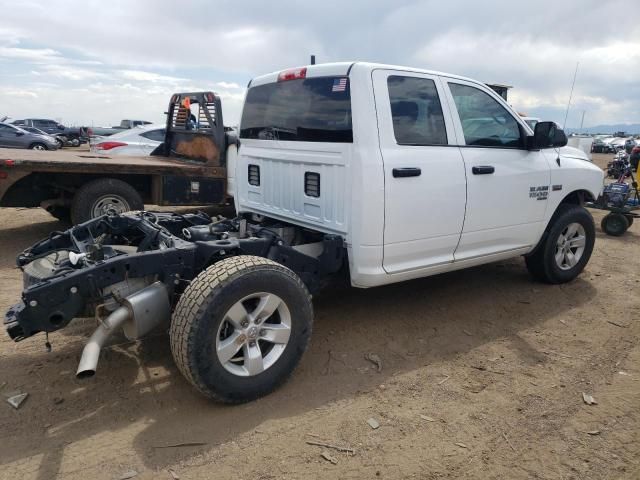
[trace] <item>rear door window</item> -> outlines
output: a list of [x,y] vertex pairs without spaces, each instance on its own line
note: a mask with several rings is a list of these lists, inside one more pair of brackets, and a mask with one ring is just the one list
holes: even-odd
[[487,93],[477,88],[461,84],[449,83],[450,90],[453,97],[460,120],[465,140],[467,146],[497,147],[504,148],[518,148],[522,146],[519,124],[508,111]]
[[345,77],[320,77],[314,78],[291,80],[256,86],[248,90],[241,121],[240,138],[289,141],[349,143],[353,141],[349,79]]
[[404,76],[389,76],[387,81],[391,106],[394,133],[397,143],[403,145],[444,145],[448,143],[445,123],[440,101],[434,81],[430,79]]

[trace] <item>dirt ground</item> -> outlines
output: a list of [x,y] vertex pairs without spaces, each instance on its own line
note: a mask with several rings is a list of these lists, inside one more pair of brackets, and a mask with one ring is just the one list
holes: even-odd
[[[272,395],[247,405],[231,407],[208,403],[191,388],[173,365],[167,334],[161,332],[138,343],[117,337],[103,353],[96,378],[80,381],[74,375],[84,340],[94,327],[94,321],[84,319],[49,337],[54,349],[47,354],[42,334],[16,344],[0,335],[0,479],[134,479],[355,479],[368,478],[587,479],[640,479],[640,220],[622,238],[607,237],[598,229],[596,248],[585,272],[575,282],[557,287],[532,282],[520,258],[467,270],[370,290],[333,286],[314,299],[316,316],[311,346],[289,383]],[[0,310],[19,300],[22,274],[13,266],[16,253],[62,225],[40,210],[0,209]],[[16,390],[30,395],[18,411],[3,399]],[[381,358],[381,372],[364,356],[372,352]],[[317,441],[351,449],[347,452],[309,444]],[[598,404],[585,405],[582,393],[593,395]],[[373,417],[380,425],[375,430],[366,422]],[[593,212],[598,225],[603,214]]]

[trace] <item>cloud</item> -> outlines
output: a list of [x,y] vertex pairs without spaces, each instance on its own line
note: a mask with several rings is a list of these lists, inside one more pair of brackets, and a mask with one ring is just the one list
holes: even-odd
[[49,48],[39,49],[22,48],[6,46],[4,47],[0,47],[0,58],[7,59],[17,59],[24,60],[36,63],[58,61],[62,59],[61,54],[57,51]]
[[50,64],[48,65],[42,65],[41,69],[43,73],[52,77],[61,78],[76,81],[84,81],[98,78],[105,77],[105,74],[101,72],[86,68],[78,67],[66,64]]
[[168,76],[150,72],[135,70],[124,70],[119,72],[122,77],[129,80],[139,81],[143,82],[160,83],[171,83],[169,84],[183,83],[188,81],[187,79],[183,78]]
[[239,85],[239,84],[232,82],[227,82],[221,81],[223,82],[218,82],[213,85],[217,87],[224,89],[237,89],[244,88]]
[[38,94],[35,92],[30,90],[14,89],[6,89],[3,93],[1,89],[0,92],[1,92],[8,97],[13,97],[13,98],[17,97],[24,98],[38,98]]

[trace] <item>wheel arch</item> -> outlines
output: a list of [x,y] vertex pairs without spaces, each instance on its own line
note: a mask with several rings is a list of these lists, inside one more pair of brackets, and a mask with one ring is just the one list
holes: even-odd
[[539,240],[534,249],[524,256],[530,256],[536,253],[545,240],[552,225],[560,209],[565,205],[569,205],[584,206],[585,202],[595,201],[594,194],[588,190],[584,189],[577,189],[567,194],[556,206],[552,214],[548,220],[542,235]]
[[561,201],[556,208],[556,212],[560,205],[565,204],[571,204],[583,206],[585,202],[595,201],[595,197],[593,193],[585,189],[579,189],[573,191],[565,196]]

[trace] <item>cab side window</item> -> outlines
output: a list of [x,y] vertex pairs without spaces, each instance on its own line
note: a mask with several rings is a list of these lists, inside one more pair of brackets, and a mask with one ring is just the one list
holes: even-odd
[[415,77],[397,76],[389,76],[387,81],[391,106],[394,134],[397,143],[401,145],[444,145],[448,143],[445,123],[440,101],[434,81],[429,79]]
[[487,93],[479,89],[465,85],[448,83],[461,121],[466,146],[474,146],[508,148],[520,148],[522,144],[520,128],[518,123],[508,111]]

